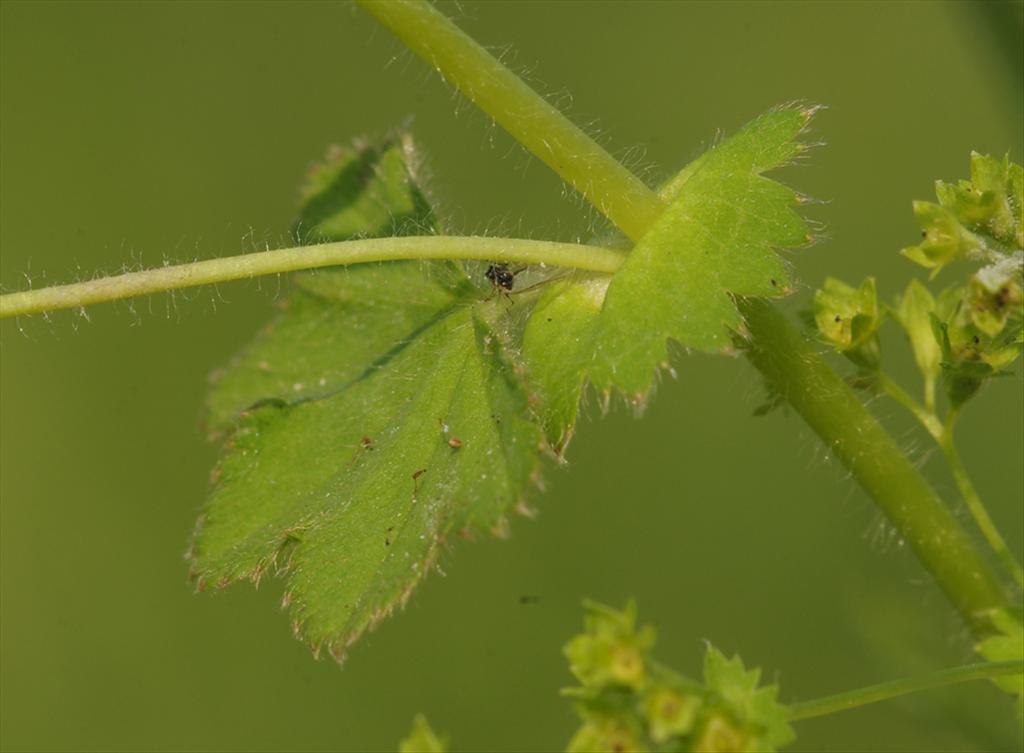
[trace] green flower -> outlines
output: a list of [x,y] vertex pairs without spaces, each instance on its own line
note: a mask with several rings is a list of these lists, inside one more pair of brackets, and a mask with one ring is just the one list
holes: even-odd
[[962,258],[978,258],[990,261],[1005,257],[1024,247],[1024,226],[1021,219],[1022,203],[1024,199],[1024,170],[1006,158],[999,160],[972,152],[971,161],[971,180],[956,183],[936,182],[937,204],[921,201],[914,202],[914,211],[922,231],[922,241],[918,245],[904,248],[901,253],[920,265],[933,270],[933,276],[947,264]]
[[967,295],[967,311],[972,323],[982,332],[990,337],[995,337],[1000,334],[1010,321],[1024,319],[1024,295],[1022,295],[1022,267],[1024,267],[1024,254],[1019,253],[1015,256],[982,268],[969,280]]
[[1000,374],[1020,355],[1024,341],[1021,315],[1008,315],[1001,328],[993,336],[975,322],[979,319],[988,327],[991,315],[988,308],[977,309],[976,296],[970,286],[946,289],[939,297],[931,322],[941,350],[943,375],[945,379],[948,395],[954,407],[961,405],[976,393],[987,379]]
[[813,316],[815,324],[823,339],[858,365],[870,371],[877,369],[880,355],[877,334],[881,321],[874,278],[867,278],[858,289],[834,278],[827,278],[822,289],[816,291],[813,304]]
[[638,728],[634,720],[616,717],[601,717],[586,720],[567,745],[567,753],[640,753],[648,750],[643,740],[642,732]]
[[688,735],[692,730],[702,703],[698,696],[691,694],[685,694],[665,685],[653,688],[644,699],[644,714],[647,724],[650,738],[656,743],[662,743],[673,737]]
[[713,714],[707,718],[699,735],[690,749],[696,753],[741,753],[748,750],[751,740],[746,730],[721,714]]
[[622,612],[594,603],[588,603],[585,619],[585,632],[572,639],[565,647],[564,652],[570,663],[570,668],[573,673],[586,688],[600,688],[610,686],[624,686],[635,689],[643,687],[647,680],[646,655],[655,642],[654,630],[649,626],[636,629],[636,607],[631,601]]

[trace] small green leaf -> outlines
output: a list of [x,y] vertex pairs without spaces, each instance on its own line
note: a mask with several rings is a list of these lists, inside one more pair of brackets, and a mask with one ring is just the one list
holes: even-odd
[[590,379],[602,389],[614,387],[637,399],[651,388],[656,370],[667,361],[667,339],[698,350],[719,351],[730,348],[732,333],[743,325],[731,296],[779,296],[788,290],[788,271],[775,249],[805,245],[810,239],[808,227],[794,210],[799,201],[798,194],[761,174],[794,158],[805,147],[796,140],[814,112],[813,108],[790,106],[767,112],[698,159],[665,187],[670,204],[630,254],[610,285],[596,326],[596,353]]
[[[1019,610],[1001,609],[993,613],[992,622],[1000,632],[980,642],[976,648],[979,654],[990,661],[1001,661],[1024,660],[1024,614]],[[993,681],[1006,692],[1016,696],[1016,709],[1019,716],[1024,718],[1024,675],[1018,674],[997,678]]]
[[798,140],[815,108],[788,106],[768,112],[692,162],[663,187],[660,194],[670,205],[634,249],[610,283],[605,276],[576,276],[552,286],[541,299],[527,323],[523,353],[540,417],[552,447],[561,452],[573,431],[582,390],[588,378],[605,392],[614,386],[639,401],[651,387],[657,369],[667,361],[667,339],[701,350],[726,350],[731,346],[731,332],[743,326],[731,295],[781,296],[790,292],[788,271],[774,249],[804,245],[811,238],[807,226],[794,210],[800,199],[793,191],[762,176],[763,172],[787,163],[807,148]]
[[882,321],[877,303],[877,296],[874,278],[868,277],[859,288],[854,288],[834,278],[827,278],[822,289],[816,291],[814,299],[814,320],[821,337],[835,348],[864,369],[872,371],[878,368],[880,355],[877,333]]
[[934,381],[941,373],[941,350],[932,327],[930,317],[935,309],[935,301],[930,291],[918,280],[912,279],[902,296],[898,299],[893,311],[896,318],[908,336],[917,366],[927,381]]
[[410,133],[401,132],[377,144],[366,140],[357,142],[350,148],[332,147],[324,161],[311,168],[301,192],[301,213],[293,231],[303,245],[358,237],[379,237],[422,234],[438,231],[437,221],[416,175],[419,160]]
[[[296,633],[318,651],[324,648],[339,659],[357,637],[405,601],[453,534],[466,530],[504,531],[508,513],[520,501],[537,467],[541,432],[533,420],[506,343],[503,302],[486,299],[490,290],[473,283],[458,263],[392,263],[355,266],[298,276],[297,289],[276,321],[249,347],[219,380],[210,399],[212,428],[228,433],[226,452],[214,472],[215,484],[196,533],[190,562],[199,584],[226,585],[238,579],[258,580],[267,572],[288,573],[286,596]],[[314,186],[306,190],[301,223],[309,240],[336,240],[366,223],[366,233],[437,226],[409,172],[401,166],[410,148],[404,139],[385,146],[335,154],[333,163],[313,171]]]
[[399,743],[399,753],[447,753],[447,741],[437,735],[431,728],[424,715],[418,714],[414,719],[411,731],[408,736]]

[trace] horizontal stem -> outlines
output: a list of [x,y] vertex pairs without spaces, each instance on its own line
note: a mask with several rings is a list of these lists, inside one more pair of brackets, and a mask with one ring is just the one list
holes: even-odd
[[133,272],[76,283],[8,294],[0,296],[0,318],[65,309],[177,289],[306,269],[370,262],[419,259],[474,259],[549,265],[609,273],[618,269],[624,258],[624,252],[598,246],[519,239],[472,236],[427,236],[356,240],[295,247],[227,257]]
[[638,240],[665,207],[656,194],[591,138],[487,51],[425,0],[359,0],[360,5],[402,40],[409,48],[437,70],[464,95],[476,104],[530,151],[569,183],[633,240]]
[[799,721],[838,712],[916,692],[969,681],[1024,673],[1024,661],[1010,661],[972,664],[939,671],[923,677],[891,681],[822,698],[789,705],[790,721]]

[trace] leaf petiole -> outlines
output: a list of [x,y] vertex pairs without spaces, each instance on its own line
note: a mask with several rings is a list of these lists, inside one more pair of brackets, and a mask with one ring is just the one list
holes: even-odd
[[978,663],[942,670],[922,677],[901,679],[789,705],[789,721],[799,721],[822,716],[917,692],[975,680],[993,678],[1024,673],[1024,661],[1013,661]]
[[612,273],[622,264],[624,252],[604,247],[534,240],[473,236],[409,236],[336,242],[272,250],[133,272],[76,283],[0,295],[0,318],[73,308],[142,295],[273,274],[341,265],[395,260],[470,259],[540,264]]

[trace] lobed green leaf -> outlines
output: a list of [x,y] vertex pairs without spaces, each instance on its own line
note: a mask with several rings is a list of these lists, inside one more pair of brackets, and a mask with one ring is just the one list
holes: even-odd
[[[805,245],[811,238],[808,228],[795,209],[802,199],[794,192],[762,174],[790,162],[808,147],[798,140],[816,109],[793,105],[767,112],[689,164],[663,187],[661,195],[669,205],[610,281],[589,276],[572,277],[545,293],[527,324],[523,352],[549,442],[560,451],[572,433],[582,389],[588,379],[604,392],[615,388],[639,401],[652,388],[657,370],[667,363],[669,340],[702,351],[730,350],[733,334],[743,326],[732,296],[783,296],[790,291],[788,268],[776,249]],[[550,357],[557,346],[559,357]]]
[[666,364],[669,338],[688,348],[719,352],[731,348],[732,334],[743,325],[732,296],[780,296],[789,286],[788,270],[775,249],[805,245],[810,239],[808,227],[795,210],[800,198],[790,189],[761,175],[793,158],[802,148],[797,139],[806,127],[814,109],[792,106],[767,112],[701,157],[696,167],[684,169],[685,179],[670,183],[677,192],[656,223],[638,243],[612,281],[596,326],[596,354],[590,377],[600,389],[617,388],[628,395],[641,396],[650,390],[657,369]]
[[[225,585],[239,579],[259,580],[266,571],[288,573],[286,596],[296,632],[317,651],[324,647],[339,659],[353,640],[406,600],[452,534],[470,530],[504,531],[507,513],[519,502],[537,467],[541,432],[534,423],[501,327],[504,302],[488,299],[489,286],[477,286],[457,263],[393,263],[355,266],[299,276],[296,291],[277,318],[219,379],[210,399],[212,428],[229,432],[226,452],[215,470],[215,484],[195,536],[190,562],[200,584]],[[314,169],[312,187],[305,191],[300,224],[308,241],[336,240],[365,222],[369,232],[378,232],[392,204],[405,229],[437,226],[410,172],[396,169],[409,147],[404,139],[379,148],[333,153],[328,166]]]
[[[452,534],[468,528],[501,531],[535,473],[543,437],[559,453],[572,434],[585,381],[639,395],[649,389],[671,338],[688,347],[720,351],[728,346],[732,332],[742,326],[732,295],[780,295],[789,288],[786,268],[774,249],[807,241],[807,227],[794,210],[798,196],[760,174],[795,157],[803,147],[796,140],[814,111],[793,106],[768,112],[685,168],[662,192],[670,205],[614,277],[578,274],[546,280],[547,290],[504,298],[457,262],[362,264],[301,275],[276,320],[217,378],[209,402],[209,428],[229,437],[190,557],[200,585],[259,579],[269,570],[288,573],[286,596],[298,636],[340,657],[349,644],[407,598]],[[415,154],[407,135],[334,152],[311,170],[295,234],[308,243],[360,236],[438,231],[439,225],[415,177]]]

